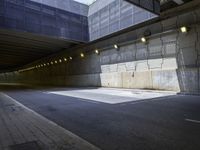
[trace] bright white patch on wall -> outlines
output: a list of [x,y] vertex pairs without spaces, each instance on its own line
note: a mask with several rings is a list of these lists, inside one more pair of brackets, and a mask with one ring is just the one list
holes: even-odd
[[89,5],[96,1],[97,0],[73,0],[84,4],[85,4]]

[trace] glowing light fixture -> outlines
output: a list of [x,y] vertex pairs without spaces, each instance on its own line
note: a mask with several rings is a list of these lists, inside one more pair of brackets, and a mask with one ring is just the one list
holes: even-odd
[[55,63],[51,62],[51,66],[52,65]]
[[41,64],[41,67],[43,67],[43,64]]
[[67,60],[67,58],[64,58],[65,63]]
[[46,64],[43,65],[46,66]]
[[146,43],[147,41],[148,40],[144,37],[142,37],[141,40],[143,43]]
[[114,44],[114,48],[117,49],[119,48],[117,44]]
[[187,33],[188,32],[188,28],[185,26],[184,26],[180,28],[181,32],[183,33]]
[[95,52],[98,56],[99,53],[99,50],[97,49],[96,48]]
[[85,55],[82,53],[79,55],[83,58]]
[[62,61],[63,60],[59,59],[59,62],[62,63]]
[[72,60],[73,59],[70,55],[69,59]]
[[59,62],[55,61],[55,65],[56,64]]
[[48,66],[51,64],[47,63]]

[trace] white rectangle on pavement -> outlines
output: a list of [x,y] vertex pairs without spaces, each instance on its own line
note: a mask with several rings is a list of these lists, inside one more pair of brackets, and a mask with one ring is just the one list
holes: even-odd
[[74,97],[84,99],[91,100],[104,103],[114,104],[127,102],[136,101],[147,99],[151,99],[155,98],[168,96],[173,95],[175,95],[175,93],[168,92],[170,93],[164,92],[153,92],[141,90],[142,91],[136,90],[126,90],[116,89],[100,88],[98,89],[75,89],[71,90],[66,89],[65,91],[55,91],[47,92],[45,93],[51,94],[55,94],[65,96]]

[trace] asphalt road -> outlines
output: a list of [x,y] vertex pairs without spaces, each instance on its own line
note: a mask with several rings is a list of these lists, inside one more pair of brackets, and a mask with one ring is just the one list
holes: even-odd
[[35,90],[20,89],[16,90],[8,91],[3,92],[33,110],[51,120],[84,139],[95,145],[103,150],[200,150],[200,97],[196,96],[185,96],[181,95],[169,96],[160,98],[144,100],[140,102],[127,102],[118,104],[96,103],[92,101],[73,97],[50,94],[40,90]]

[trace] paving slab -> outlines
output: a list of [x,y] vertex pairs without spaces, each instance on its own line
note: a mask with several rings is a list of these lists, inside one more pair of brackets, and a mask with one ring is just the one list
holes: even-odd
[[53,122],[42,116],[30,109],[15,100],[4,93],[0,93],[0,149],[3,150],[33,150],[31,149],[38,150],[100,150],[100,149],[70,132]]

